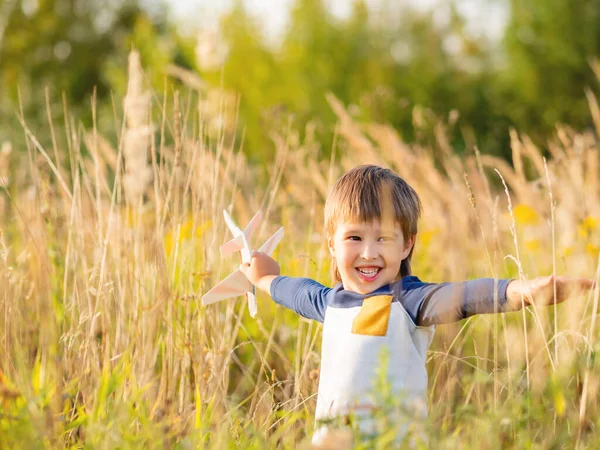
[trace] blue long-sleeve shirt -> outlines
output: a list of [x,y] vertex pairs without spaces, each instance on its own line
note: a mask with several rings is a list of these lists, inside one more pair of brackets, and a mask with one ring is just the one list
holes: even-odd
[[365,298],[379,295],[383,293],[392,293],[395,301],[400,302],[416,326],[428,326],[455,322],[476,314],[481,314],[510,311],[506,300],[506,290],[510,280],[485,278],[455,283],[425,283],[415,276],[408,276],[394,283],[381,287],[376,291],[366,295],[344,290],[341,283],[332,288],[327,287],[309,278],[295,278],[280,276],[273,280],[270,290],[271,296],[275,302],[292,310],[306,318],[324,322],[326,307],[347,308],[361,306]]

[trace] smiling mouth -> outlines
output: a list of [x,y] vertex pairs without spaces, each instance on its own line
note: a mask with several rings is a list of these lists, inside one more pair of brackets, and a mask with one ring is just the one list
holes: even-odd
[[360,278],[364,279],[366,281],[370,281],[374,280],[382,269],[377,267],[373,267],[371,268],[356,268]]

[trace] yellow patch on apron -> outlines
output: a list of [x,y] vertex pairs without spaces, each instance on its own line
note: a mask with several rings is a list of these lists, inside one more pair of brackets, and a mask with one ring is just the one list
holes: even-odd
[[363,304],[360,311],[354,319],[351,332],[355,334],[374,336],[385,336],[387,332],[391,309],[392,295],[380,295],[364,299]]

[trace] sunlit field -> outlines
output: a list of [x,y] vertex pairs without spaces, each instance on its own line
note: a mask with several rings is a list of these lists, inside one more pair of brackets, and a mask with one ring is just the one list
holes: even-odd
[[[519,130],[511,132],[512,164],[472,147],[458,157],[448,142],[456,117],[433,117],[426,109],[414,109],[414,129],[431,129],[435,138],[428,146],[406,145],[390,125],[356,121],[347,107],[330,95],[328,101],[339,120],[332,149],[320,148],[313,126],[264,130],[272,139],[273,159],[254,163],[244,153],[244,133],[237,124],[239,100],[235,93],[196,87],[192,74],[178,74],[188,87],[180,91],[150,92],[135,52],[130,58],[127,98],[115,100],[113,109],[86,128],[64,105],[64,121],[49,120],[44,130],[31,130],[22,118],[25,147],[0,143],[0,448],[310,448],[320,362],[321,326],[275,305],[265,294],[259,294],[257,319],[250,318],[243,297],[204,307],[200,297],[239,264],[238,256],[221,258],[218,247],[230,237],[221,212],[226,208],[242,227],[259,208],[265,217],[253,243],[261,242],[283,224],[286,233],[275,255],[285,275],[310,277],[330,285],[330,263],[323,232],[323,206],[329,187],[343,172],[360,163],[375,163],[390,167],[417,189],[424,206],[412,269],[424,282],[460,281],[477,277],[528,278],[553,274],[596,278],[600,245],[600,111],[592,93],[587,96],[595,128],[580,132],[558,124],[544,154]],[[452,325],[438,326],[428,357],[428,420],[414,422],[405,444],[418,448],[600,448],[600,401],[598,289],[586,297],[572,298],[561,305],[501,315],[478,316]],[[389,435],[371,441],[339,432],[326,448],[390,448]],[[98,132],[97,121],[114,122],[112,136]],[[380,382],[380,403],[395,404]]]

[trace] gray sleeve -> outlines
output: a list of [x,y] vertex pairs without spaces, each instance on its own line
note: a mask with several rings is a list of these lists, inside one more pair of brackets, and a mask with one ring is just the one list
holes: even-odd
[[323,323],[327,304],[326,294],[332,290],[311,279],[305,278],[296,278],[280,276],[272,281],[270,289],[271,296],[276,303],[294,311],[304,317],[318,321]]
[[402,304],[418,326],[428,326],[455,322],[477,314],[486,314],[510,311],[506,299],[506,291],[508,284],[511,280],[499,280],[488,278],[483,278],[464,282],[435,284],[421,283],[404,286],[402,293]]

